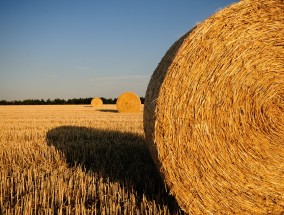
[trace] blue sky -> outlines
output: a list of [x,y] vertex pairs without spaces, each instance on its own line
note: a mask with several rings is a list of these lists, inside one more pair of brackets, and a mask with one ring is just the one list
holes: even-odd
[[113,1],[88,0],[0,0],[0,100],[47,99],[61,98],[65,99],[72,98],[99,97],[114,98],[126,91],[132,91],[144,97],[152,73],[169,47],[186,32],[200,22],[224,7],[236,2],[232,0],[221,0],[217,1],[207,0],[192,1],[188,0],[146,0],[142,1],[128,0]]

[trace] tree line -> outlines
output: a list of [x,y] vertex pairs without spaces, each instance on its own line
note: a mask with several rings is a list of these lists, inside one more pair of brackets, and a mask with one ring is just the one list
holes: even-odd
[[[50,99],[45,100],[43,99],[34,99],[16,100],[12,101],[0,100],[0,105],[51,105],[78,104],[90,104],[92,99],[94,99],[91,97],[89,98],[76,98],[70,99],[64,100],[66,99],[61,99],[57,98],[52,100]],[[102,100],[104,104],[116,104],[117,98],[111,99],[113,98],[108,98],[100,97]],[[140,97],[141,103],[144,104],[144,97]]]

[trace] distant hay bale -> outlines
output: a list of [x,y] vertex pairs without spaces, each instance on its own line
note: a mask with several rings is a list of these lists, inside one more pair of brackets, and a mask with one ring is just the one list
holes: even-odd
[[179,204],[187,213],[195,214],[284,214],[284,50],[284,0],[263,0],[253,1],[245,0],[232,5],[218,12],[197,26],[174,44],[165,55],[154,72],[147,89],[144,110],[144,127],[146,139],[152,156],[171,193],[175,196]]
[[141,101],[139,97],[139,96],[132,92],[124,92],[126,93],[121,94],[117,100],[116,104],[118,112],[139,112],[141,109]]
[[94,98],[93,98],[91,102],[91,104],[94,108],[98,108],[102,107],[103,103],[103,101],[98,97]]

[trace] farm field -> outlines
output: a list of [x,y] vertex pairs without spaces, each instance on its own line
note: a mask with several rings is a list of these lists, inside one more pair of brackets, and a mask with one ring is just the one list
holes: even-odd
[[175,201],[168,193],[151,158],[145,143],[143,131],[143,106],[140,113],[118,113],[115,105],[104,105],[99,111],[88,105],[64,105],[38,106],[0,106],[0,214],[144,214],[183,214]]

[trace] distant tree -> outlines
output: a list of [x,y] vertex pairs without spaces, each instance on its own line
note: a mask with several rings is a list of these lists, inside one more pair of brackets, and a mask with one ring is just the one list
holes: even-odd
[[83,102],[83,104],[90,104],[93,98],[85,98]]
[[13,103],[11,104],[16,105],[21,105],[22,103],[22,101],[15,101],[17,100],[11,102]]
[[[46,100],[42,99],[26,99],[21,101],[21,100],[8,101],[4,100],[0,100],[0,105],[54,105],[73,104],[90,104],[92,99],[94,98],[90,97],[88,98],[75,98],[66,100],[64,99],[57,98],[53,100],[49,99]],[[101,97],[102,100],[104,104],[116,104],[117,98],[111,99],[113,98],[107,98]]]
[[0,103],[0,105],[10,105],[8,104],[10,103],[5,100],[1,100]]
[[68,99],[66,103],[67,104],[72,104],[72,99]]
[[46,104],[46,103],[42,98],[40,101],[41,106],[42,105]]
[[67,102],[63,99],[62,99],[57,98],[53,100],[52,103],[53,104],[59,105],[64,104]]
[[25,105],[32,105],[33,104],[33,100],[29,99],[25,99],[27,100],[23,100],[22,104]]

